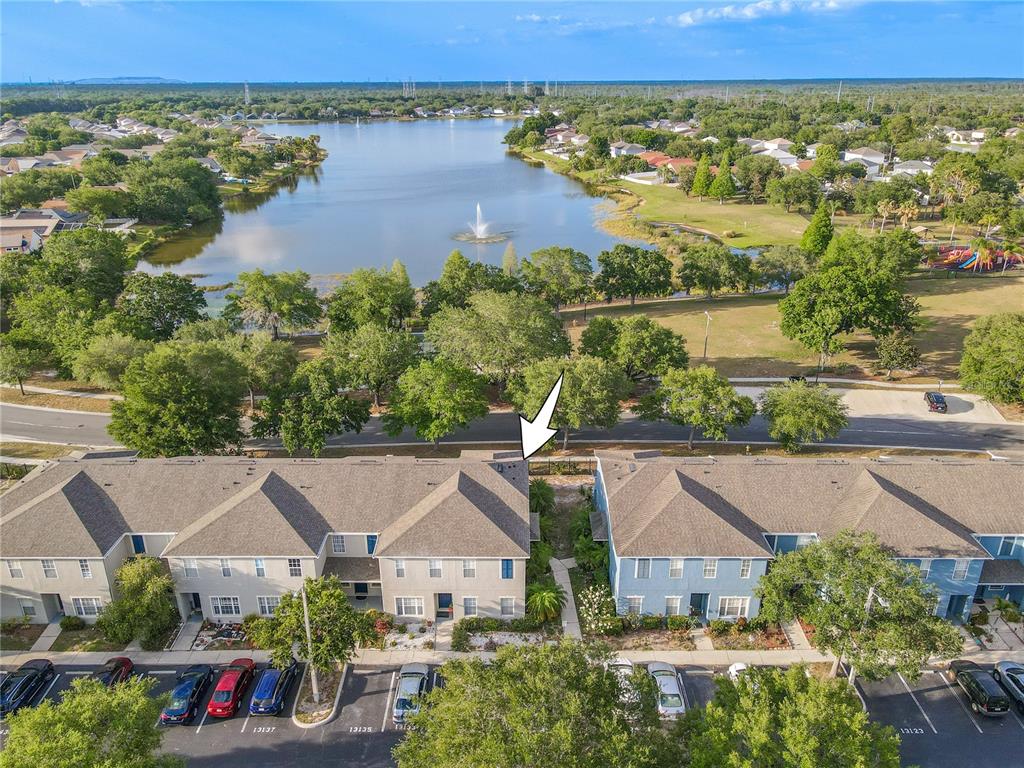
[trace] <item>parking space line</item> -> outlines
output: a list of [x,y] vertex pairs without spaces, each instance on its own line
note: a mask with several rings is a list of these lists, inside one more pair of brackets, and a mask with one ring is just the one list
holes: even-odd
[[39,700],[40,701],[46,697],[57,681],[61,675],[61,673],[57,673],[49,685],[45,690]]
[[91,673],[88,671],[70,671],[65,673],[66,674],[71,677],[82,676],[86,676]]
[[970,711],[963,702],[962,698],[956,690],[952,686],[943,673],[935,673],[939,675],[956,700],[960,707],[965,713],[972,724],[980,734],[984,734],[983,731],[974,719]]
[[1023,721],[1011,707],[1010,713],[1018,723],[1018,724],[1024,730],[1024,719]]
[[204,708],[204,712],[200,722],[196,730],[197,735],[205,723],[208,715],[208,713]]
[[677,679],[679,683],[682,695],[685,708],[687,711],[691,709],[686,692],[686,690],[681,673],[677,672]]
[[929,726],[935,735],[939,734],[931,720],[907,682],[900,672],[897,675],[906,690],[916,705]]
[[175,675],[177,670],[150,670],[143,674],[159,675]]
[[240,733],[244,733],[249,722],[251,716],[251,712],[250,714],[247,714],[244,721]]
[[396,681],[397,671],[393,671],[391,681],[389,687],[381,730],[383,733],[386,729],[387,723],[391,708],[391,696]]

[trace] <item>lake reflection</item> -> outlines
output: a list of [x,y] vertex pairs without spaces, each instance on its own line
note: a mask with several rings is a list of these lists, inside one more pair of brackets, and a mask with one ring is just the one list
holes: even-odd
[[268,271],[302,269],[314,275],[338,275],[361,266],[387,267],[398,257],[405,263],[413,282],[419,286],[436,277],[449,251],[458,247],[469,257],[499,265],[508,242],[481,244],[456,242],[453,235],[469,229],[478,202],[492,232],[507,232],[520,257],[550,245],[572,246],[592,256],[620,241],[597,228],[601,199],[587,195],[581,183],[507,155],[501,139],[514,122],[495,120],[455,120],[355,124],[269,124],[266,130],[281,135],[318,135],[329,156],[322,165],[285,182],[267,194],[241,196],[227,200],[223,220],[202,224],[154,251],[144,268],[202,275],[201,284],[222,284],[240,272],[258,267]]

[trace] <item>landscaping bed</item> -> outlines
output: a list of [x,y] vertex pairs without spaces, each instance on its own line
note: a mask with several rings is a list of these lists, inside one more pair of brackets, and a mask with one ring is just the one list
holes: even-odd
[[107,652],[124,651],[125,645],[112,642],[106,639],[99,629],[94,626],[88,626],[82,629],[64,629],[56,638],[50,649],[53,652]]
[[247,638],[243,624],[220,624],[204,621],[191,646],[192,651],[246,650],[250,650],[254,647]]
[[762,624],[756,621],[748,621],[742,618],[733,623],[722,620],[712,620],[708,625],[707,634],[716,650],[781,650],[793,648],[779,624]]
[[35,624],[21,623],[14,621],[5,621],[0,628],[0,650],[8,651],[23,650],[29,650],[45,629],[47,624]]
[[524,617],[507,620],[485,617],[467,617],[457,622],[453,628],[451,650],[464,652],[478,650],[493,651],[504,645],[529,645],[557,639],[561,634],[560,625],[556,622],[541,623],[529,617]]
[[642,629],[625,632],[621,635],[603,636],[602,641],[614,650],[670,650],[691,651],[696,650],[696,644],[691,635],[691,629],[662,629]]
[[383,647],[406,650],[410,649],[417,650],[434,650],[436,638],[436,625],[430,620],[424,621],[405,624],[393,624],[384,637]]
[[297,697],[295,707],[295,719],[304,724],[310,725],[322,722],[330,717],[334,709],[334,705],[342,678],[343,666],[338,666],[331,669],[318,671],[318,685],[320,697],[320,704],[314,702],[313,697],[310,670],[306,669]]

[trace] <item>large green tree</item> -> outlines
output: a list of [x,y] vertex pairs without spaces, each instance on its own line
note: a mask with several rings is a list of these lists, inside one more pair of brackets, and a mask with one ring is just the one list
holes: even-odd
[[170,456],[217,453],[240,443],[242,436],[240,424],[240,400],[245,393],[244,370],[232,354],[218,342],[192,343],[171,342],[159,345],[151,352],[131,362],[121,378],[123,401],[113,403],[109,430],[112,436],[144,456]]
[[995,402],[1024,404],[1024,311],[983,316],[976,321],[972,330],[965,339],[960,369],[961,383],[969,390],[978,393]]
[[530,258],[521,260],[520,270],[527,287],[530,291],[536,293],[555,306],[556,310],[563,304],[579,300],[590,291],[593,270],[590,257],[586,254],[571,248],[549,247],[531,253]]
[[550,358],[536,362],[526,367],[520,377],[514,380],[509,389],[509,397],[519,412],[530,418],[535,417],[561,373],[564,374],[560,395],[550,423],[551,427],[563,431],[562,447],[567,449],[570,432],[587,426],[609,429],[619,422],[621,414],[621,401],[628,395],[629,385],[625,374],[614,364],[601,358],[584,355],[572,359]]
[[0,381],[18,384],[21,394],[25,396],[24,381],[28,377],[45,362],[46,356],[45,347],[37,340],[19,329],[0,336]]
[[520,371],[531,362],[547,357],[568,354],[570,344],[562,326],[546,302],[535,296],[484,291],[472,295],[465,308],[445,307],[432,317],[426,336],[438,352],[458,363],[472,367],[501,385],[505,385],[513,373]]
[[321,319],[322,309],[315,289],[309,285],[309,275],[303,271],[267,273],[257,270],[240,273],[235,280],[234,287],[228,295],[224,315],[230,320],[237,320],[262,329],[269,329],[276,340],[280,329],[300,329],[309,327]]
[[775,245],[760,254],[754,263],[754,268],[759,278],[760,284],[766,287],[782,287],[787,295],[793,284],[798,280],[804,277],[810,270],[811,266],[808,254],[799,247],[790,245]]
[[181,620],[176,604],[174,583],[163,562],[156,557],[137,556],[125,561],[118,568],[115,574],[116,593],[117,597],[106,606],[97,620],[97,626],[109,641],[119,644],[126,644],[137,638],[145,650],[162,650],[171,632]]
[[724,288],[739,290],[747,286],[751,278],[749,257],[734,253],[727,247],[718,243],[701,243],[687,248],[681,257],[681,264],[676,273],[681,285],[687,292],[700,289],[708,299]]
[[728,150],[722,156],[717,174],[708,191],[709,195],[718,199],[720,205],[724,204],[724,200],[731,197],[736,194],[736,188],[731,169],[731,163]]
[[817,207],[813,216],[800,241],[800,248],[815,259],[821,258],[833,237],[833,227],[827,202],[822,201]]
[[104,686],[100,681],[81,678],[74,680],[58,701],[45,700],[36,706],[24,708],[8,718],[9,731],[5,738],[3,761],[5,768],[185,768],[185,762],[181,757],[159,753],[163,731],[158,724],[160,711],[167,701],[167,695],[153,695],[157,679],[139,675],[113,687]]
[[659,386],[651,393],[643,398],[637,410],[643,418],[661,419],[683,426],[690,426],[688,448],[692,450],[695,433],[698,428],[706,438],[719,441],[728,441],[728,427],[745,426],[756,412],[754,401],[750,398],[737,393],[728,380],[709,366],[703,365],[690,370],[678,368],[670,370],[662,376]]
[[403,741],[393,751],[400,768],[431,765],[487,766],[491,768],[520,768],[524,766],[558,766],[562,768],[647,768],[677,764],[673,747],[659,725],[654,708],[654,689],[647,676],[637,677],[638,696],[623,705],[619,679],[603,667],[608,656],[593,646],[564,642],[556,645],[504,646],[491,664],[474,659],[448,661],[443,670],[445,686],[433,688]]
[[600,272],[594,279],[595,288],[609,299],[628,297],[632,306],[638,296],[653,296],[664,295],[670,292],[672,267],[669,259],[657,250],[651,250],[620,243],[616,245],[609,251],[602,251],[598,257]]
[[[799,617],[814,626],[817,647],[836,656],[833,674],[842,660],[849,662],[863,677],[878,680],[897,672],[915,680],[930,657],[950,658],[962,652],[962,639],[954,626],[935,615],[937,588],[923,580],[917,567],[898,560],[899,553],[881,545],[874,533],[842,531],[836,535],[777,557],[766,575],[762,577],[755,591],[761,600],[760,615],[769,621],[786,621]],[[865,482],[886,484],[865,470]]]
[[580,342],[580,354],[599,357],[614,363],[632,380],[648,379],[663,374],[672,368],[686,367],[688,356],[683,337],[644,315],[634,315],[619,319],[600,316],[593,318],[581,335]]
[[892,727],[873,723],[850,687],[843,682],[834,680],[821,681],[809,674],[803,666],[798,665],[785,670],[770,667],[749,669],[735,682],[723,677],[716,679],[717,691],[708,706],[692,708],[672,731],[682,744],[685,756],[681,764],[687,768],[721,768],[725,766],[771,768],[900,768],[899,738]]
[[764,390],[759,399],[760,411],[767,421],[769,435],[788,451],[797,452],[803,444],[835,437],[848,425],[847,415],[848,409],[838,394],[831,393],[826,386],[812,386],[800,381],[770,387]]
[[154,347],[153,342],[116,332],[110,334],[94,336],[78,354],[73,365],[75,378],[103,388],[116,390],[120,389],[122,376],[132,361],[149,353]]
[[415,310],[415,293],[404,266],[397,259],[390,270],[363,268],[357,269],[347,276],[331,296],[328,303],[326,313],[329,320],[331,333],[350,331],[367,324],[375,324],[385,328],[400,329]]
[[405,371],[399,378],[390,398],[388,411],[382,419],[389,435],[396,436],[406,427],[413,428],[419,438],[435,443],[458,428],[465,428],[471,421],[487,416],[488,402],[485,379],[469,368],[443,358],[433,360],[425,360]]
[[423,289],[422,315],[429,318],[446,306],[460,308],[467,306],[472,295],[480,291],[515,292],[521,291],[522,287],[517,273],[508,273],[505,269],[480,262],[471,262],[458,250],[453,250],[447,259],[438,280],[428,282]]
[[292,455],[304,450],[317,458],[331,436],[351,431],[359,432],[370,418],[369,404],[363,400],[339,392],[351,382],[341,376],[331,360],[321,357],[300,363],[287,385],[275,387],[260,405],[260,410],[253,423],[253,435],[261,438],[280,437],[286,450]]
[[763,155],[746,155],[736,160],[736,177],[750,198],[754,202],[765,197],[768,183],[774,178],[780,178],[783,174],[783,168],[776,159]]
[[103,302],[112,303],[124,286],[125,274],[128,264],[124,240],[116,234],[91,228],[83,228],[54,233],[46,242],[37,269],[39,284],[56,286],[85,293],[96,307]]
[[697,196],[702,201],[703,197],[709,194],[710,189],[714,179],[710,167],[710,155],[704,153],[698,162],[694,176],[690,186],[689,193],[692,196]]
[[379,406],[382,395],[392,388],[402,374],[415,362],[419,347],[417,340],[409,333],[372,324],[365,324],[349,335],[331,334],[325,346],[325,352],[337,366],[349,373],[354,383],[368,389],[372,395],[375,406]]
[[198,321],[207,305],[203,291],[194,285],[191,279],[169,272],[153,275],[141,272],[129,274],[125,281],[124,288],[116,303],[116,313],[120,322],[138,338],[160,341],[169,340],[178,328],[187,323]]
[[[255,396],[257,391],[267,394],[286,386],[293,376],[298,365],[298,355],[295,345],[287,341],[273,339],[270,333],[263,331],[259,331],[249,334],[234,334],[226,333],[221,338],[245,370],[245,384],[248,391],[251,411],[257,408]],[[205,331],[211,331],[211,338],[217,338],[216,334],[220,331],[220,326],[199,323],[191,325],[191,329],[183,335],[190,336],[200,336]]]

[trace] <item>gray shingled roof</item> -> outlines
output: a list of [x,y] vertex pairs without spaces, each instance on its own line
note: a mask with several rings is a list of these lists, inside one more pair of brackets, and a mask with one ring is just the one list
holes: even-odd
[[380,563],[375,557],[364,557],[338,556],[340,557],[327,557],[322,575],[333,575],[343,582],[381,582]]
[[1024,585],[1024,564],[1014,559],[994,559],[986,561],[983,565],[979,583],[989,585]]
[[620,556],[752,556],[766,548],[762,533],[819,533],[826,537],[846,528],[875,532],[881,541],[906,557],[989,557],[973,534],[1019,534],[1024,516],[1024,462],[902,460],[896,461],[720,458],[716,459],[682,459],[618,451],[598,452],[608,495],[612,538]]
[[[475,452],[465,458],[445,460],[416,459],[409,457],[353,457],[323,460],[247,459],[223,457],[184,459],[81,459],[55,461],[31,473],[0,498],[0,557],[79,557],[104,553],[125,533],[175,533],[167,551],[177,556],[302,556],[318,551],[327,533],[382,533],[378,550],[387,542],[392,555],[528,557],[529,551],[528,475],[525,462],[500,454]],[[458,491],[441,498],[436,493],[440,486]]]

